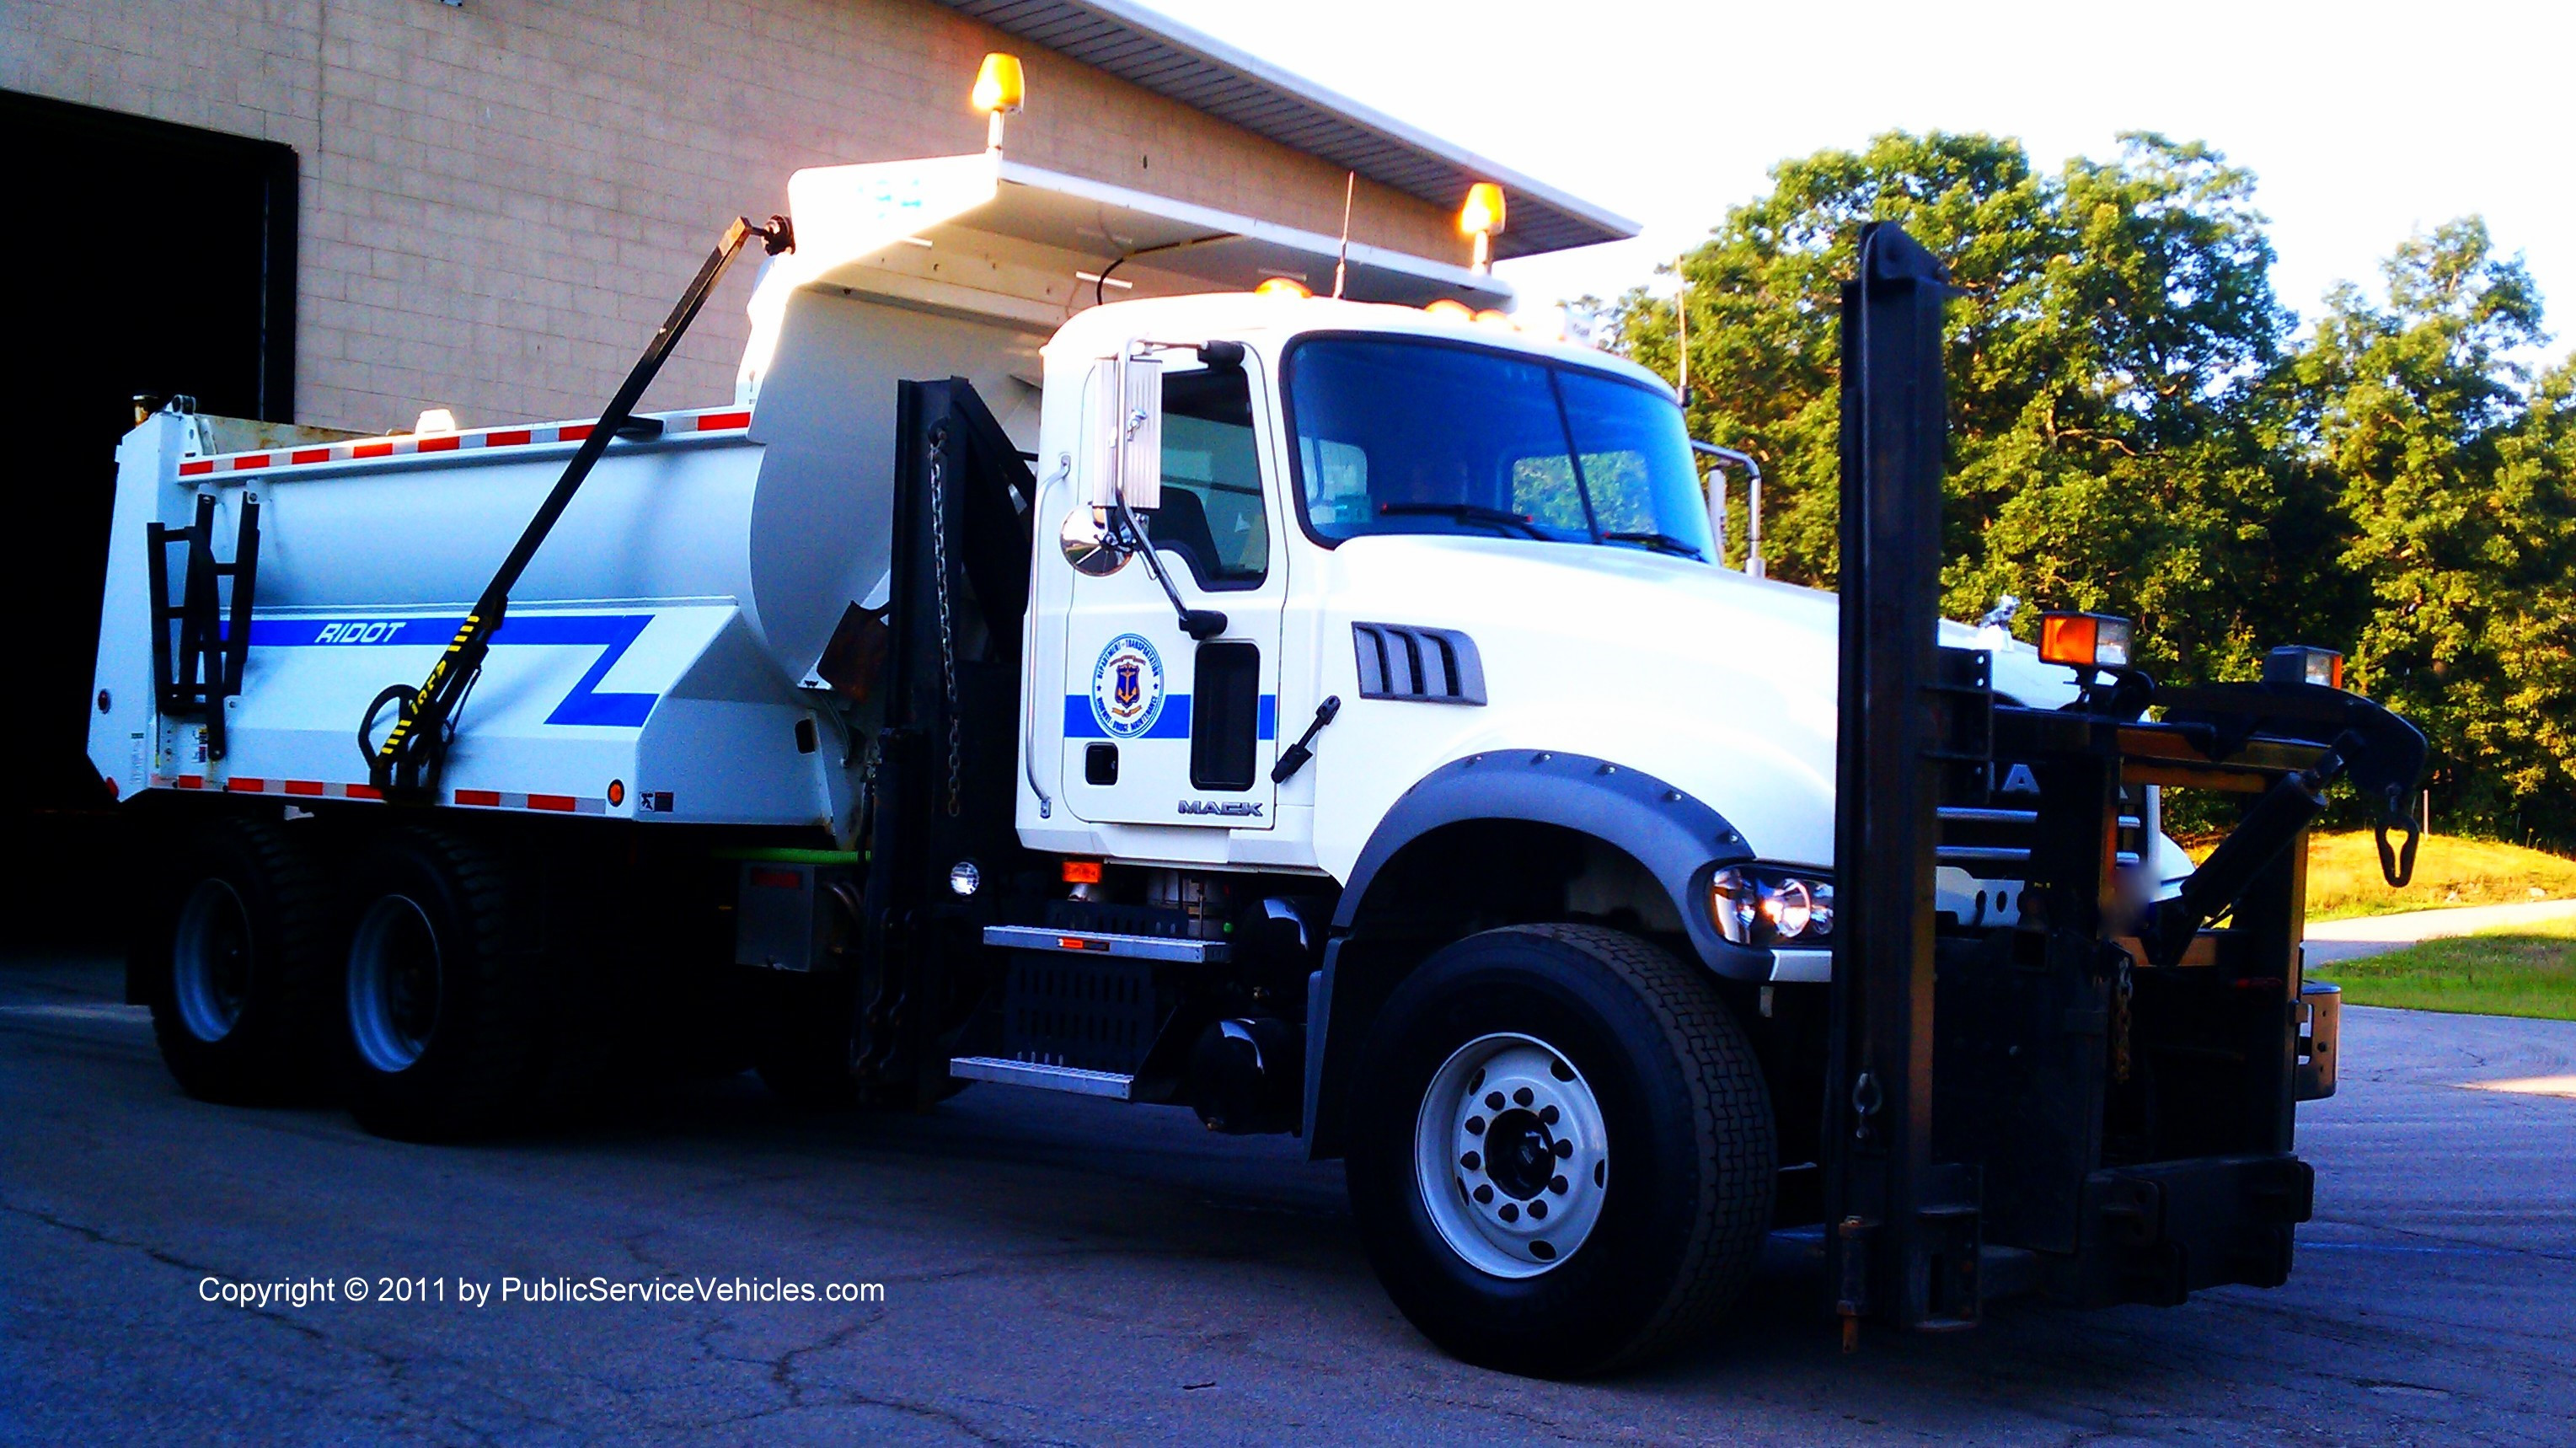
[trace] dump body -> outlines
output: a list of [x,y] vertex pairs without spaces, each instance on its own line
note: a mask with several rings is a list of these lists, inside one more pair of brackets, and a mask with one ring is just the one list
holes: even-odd
[[[124,793],[152,787],[341,798],[372,798],[356,728],[379,689],[423,676],[585,430],[579,423],[195,456],[192,420],[164,413],[137,429],[123,445],[92,757]],[[829,632],[812,600],[846,596],[866,529],[863,512],[787,468],[751,437],[743,409],[664,415],[659,438],[615,445],[526,579],[471,702],[444,782],[451,804],[746,823],[827,824],[838,791],[819,749],[800,749],[798,727],[814,728],[794,686]],[[213,497],[217,551],[235,547],[245,505],[258,505],[257,605],[240,693],[228,702],[220,758],[204,724],[154,711],[145,522],[185,527],[201,493]],[[691,761],[731,760],[721,772]]]

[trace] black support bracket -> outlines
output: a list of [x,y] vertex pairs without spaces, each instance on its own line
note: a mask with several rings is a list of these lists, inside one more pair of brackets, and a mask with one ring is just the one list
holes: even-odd
[[1839,727],[1837,771],[1836,856],[1841,914],[1835,938],[1823,1161],[1835,1302],[1850,1342],[1864,1316],[1911,1328],[1963,1327],[1976,1321],[1979,1298],[1979,1178],[1975,1169],[1932,1160],[1933,1017],[1937,805],[1942,769],[1970,764],[1986,722],[1957,701],[1983,681],[1955,678],[1937,654],[1939,546],[1947,429],[1941,329],[1949,284],[1942,264],[1895,225],[1878,223],[1861,232],[1858,275],[1844,287],[1842,318]]
[[[157,709],[164,717],[204,719],[209,760],[223,760],[227,750],[226,706],[242,689],[256,586],[260,504],[246,494],[240,504],[233,560],[221,563],[214,555],[215,499],[211,493],[198,493],[193,524],[175,530],[157,522],[147,524],[150,595]],[[180,603],[171,604],[169,550],[174,545],[185,547]]]

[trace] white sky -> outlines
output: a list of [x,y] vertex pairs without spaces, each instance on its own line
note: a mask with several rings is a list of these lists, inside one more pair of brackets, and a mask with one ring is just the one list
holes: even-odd
[[2555,355],[2576,339],[2576,84],[2576,5],[2467,0],[2409,3],[2168,0],[2152,6],[2085,0],[1954,0],[1951,4],[1797,0],[1763,5],[1660,0],[1489,0],[1477,5],[1398,0],[1144,0],[1171,17],[1435,135],[1646,225],[1640,240],[1503,265],[1528,307],[1590,292],[1613,298],[1704,234],[1728,208],[1764,190],[1772,163],[1827,147],[1856,147],[1879,130],[1978,130],[2020,137],[2043,169],[2075,154],[2110,157],[2120,130],[2149,129],[2208,142],[2259,177],[2258,204],[2271,219],[2280,298],[2307,321],[2338,279],[2379,290],[2378,260],[2411,232],[2472,211],[2485,215],[2501,252],[2522,251],[2552,308]]

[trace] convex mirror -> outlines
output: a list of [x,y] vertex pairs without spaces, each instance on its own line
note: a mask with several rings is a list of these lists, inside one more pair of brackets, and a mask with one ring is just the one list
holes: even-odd
[[1104,577],[1115,573],[1124,566],[1133,553],[1118,529],[1105,518],[1104,511],[1078,502],[1067,514],[1060,531],[1060,545],[1067,562],[1080,573],[1095,577]]

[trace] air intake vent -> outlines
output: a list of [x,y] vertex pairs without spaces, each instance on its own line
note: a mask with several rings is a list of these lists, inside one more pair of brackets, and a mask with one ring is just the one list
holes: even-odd
[[1482,706],[1487,703],[1481,661],[1471,637],[1454,630],[1372,623],[1353,623],[1360,692],[1363,698]]

